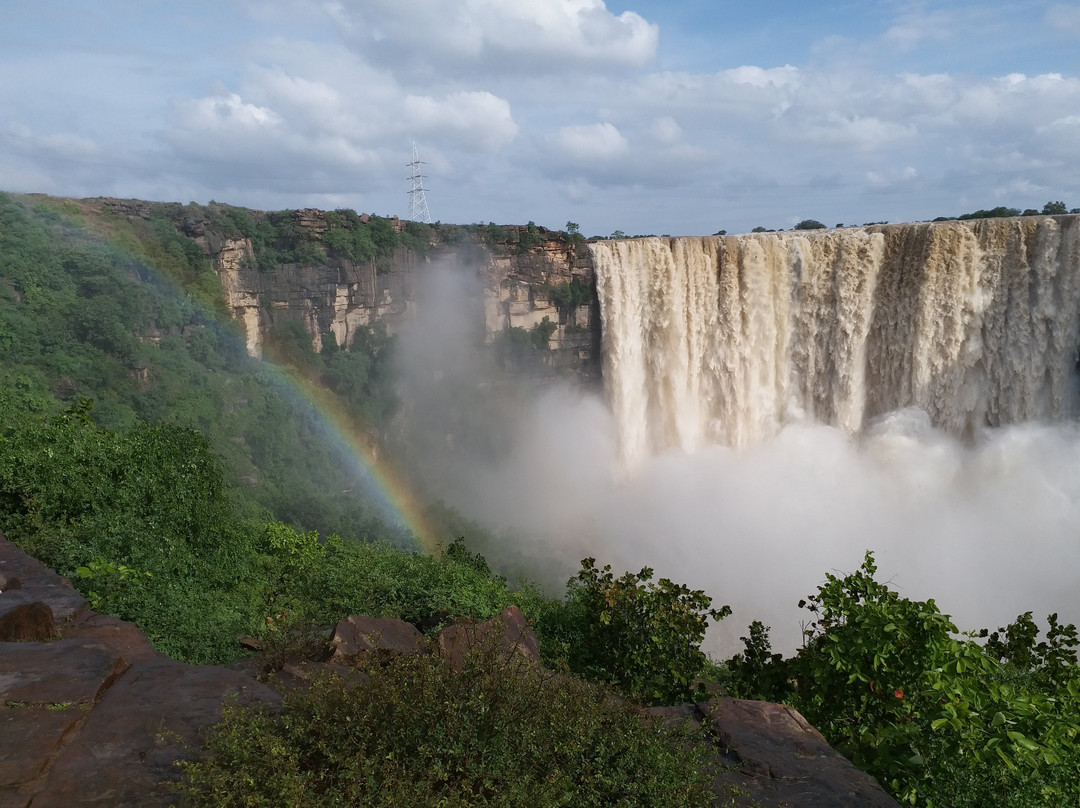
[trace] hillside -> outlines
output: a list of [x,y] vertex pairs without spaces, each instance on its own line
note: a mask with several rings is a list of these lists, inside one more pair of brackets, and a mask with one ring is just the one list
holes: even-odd
[[226,460],[228,480],[249,489],[245,498],[298,527],[358,536],[396,536],[407,543],[409,528],[372,475],[376,457],[389,478],[401,479],[389,456],[423,456],[426,442],[469,425],[441,425],[432,439],[402,423],[398,334],[414,318],[430,274],[447,267],[470,291],[457,305],[472,309],[454,313],[487,344],[482,366],[487,388],[500,379],[575,375],[587,382],[597,377],[591,270],[568,237],[536,228],[428,226],[340,211],[257,212],[213,203],[205,206],[104,199],[71,200],[0,196],[0,364],[3,389],[28,410],[47,411],[92,399],[91,418],[105,428],[127,429],[140,422],[184,425],[205,434]]

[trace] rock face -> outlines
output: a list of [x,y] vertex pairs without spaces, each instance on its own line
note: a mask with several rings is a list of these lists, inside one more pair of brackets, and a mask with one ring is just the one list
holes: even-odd
[[672,722],[688,721],[704,725],[715,746],[715,759],[720,767],[714,779],[714,791],[728,800],[723,805],[748,806],[782,806],[786,808],[898,808],[898,804],[873,777],[857,768],[829,746],[822,735],[808,723],[798,711],[785,705],[720,697],[699,704],[653,709],[653,714]]
[[[598,375],[600,322],[596,300],[575,300],[561,307],[552,299],[552,290],[576,280],[584,290],[594,288],[594,275],[590,252],[543,228],[512,226],[499,228],[513,243],[526,235],[534,244],[526,250],[488,249],[476,233],[456,244],[435,244],[424,253],[398,246],[388,261],[357,261],[328,256],[316,265],[288,263],[261,270],[250,239],[216,234],[205,222],[184,222],[185,232],[203,247],[221,281],[225,299],[234,319],[243,324],[248,355],[261,356],[267,331],[281,321],[298,320],[306,327],[316,351],[321,350],[323,335],[331,332],[339,346],[350,346],[359,328],[381,322],[394,334],[412,317],[424,317],[425,302],[420,291],[431,274],[444,270],[475,282],[475,300],[456,302],[463,320],[482,328],[488,345],[513,328],[530,330],[547,320],[554,325],[549,341],[551,368],[578,371],[585,376]],[[323,212],[315,210],[294,211],[295,226],[317,238],[329,228]],[[124,200],[103,200],[110,209],[128,216],[149,216],[147,202],[140,207]],[[394,229],[400,231],[404,225],[394,220]]]
[[[64,580],[0,536],[0,627],[6,627],[0,651],[0,804],[4,808],[52,808],[169,806],[176,796],[159,784],[178,776],[174,761],[189,756],[189,748],[198,748],[198,729],[219,720],[224,699],[234,696],[242,703],[278,704],[279,694],[243,674],[216,666],[193,666],[171,660],[156,652],[135,625],[90,611],[87,602]],[[30,606],[48,621],[8,620]],[[5,611],[9,598],[21,605]],[[38,636],[51,624],[51,636]],[[11,588],[13,579],[22,587]]]
[[250,356],[261,356],[266,332],[274,323],[289,319],[301,321],[312,336],[313,347],[318,351],[322,349],[322,335],[332,331],[339,346],[350,346],[358,327],[384,322],[391,332],[397,331],[413,307],[415,275],[425,263],[423,257],[405,248],[396,249],[389,271],[380,272],[374,261],[361,263],[343,259],[328,259],[325,266],[282,264],[269,271],[261,271],[256,267],[254,250],[249,239],[199,236],[195,239],[204,247],[221,281],[226,302],[233,315],[244,326],[247,350]]

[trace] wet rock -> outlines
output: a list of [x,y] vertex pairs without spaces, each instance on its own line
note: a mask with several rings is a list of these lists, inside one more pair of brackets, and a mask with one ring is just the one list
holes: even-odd
[[412,624],[393,618],[375,618],[359,616],[352,616],[338,622],[331,640],[332,652],[331,661],[344,662],[355,659],[360,655],[377,650],[393,653],[421,653],[427,650],[422,634]]
[[60,750],[46,782],[33,799],[34,808],[67,808],[71,806],[97,806],[113,808],[135,808],[143,806],[168,806],[177,796],[158,784],[179,777],[174,761],[191,756],[191,750],[199,746],[199,729],[220,721],[223,703],[233,696],[240,705],[262,703],[272,708],[281,702],[279,693],[242,675],[219,666],[194,666],[163,658],[138,662],[110,688],[86,718],[76,741]]
[[147,638],[135,624],[110,616],[89,612],[77,621],[62,626],[62,633],[65,638],[74,638],[98,640],[131,663],[147,659],[161,658],[165,655],[155,650]]
[[73,639],[54,642],[24,642],[3,644],[0,654],[0,703],[12,703],[36,705],[93,704],[128,667],[127,661],[99,641],[87,639]]
[[6,749],[18,750],[17,754],[0,754],[0,789],[14,788],[29,783],[45,774],[54,755],[66,737],[76,729],[85,718],[86,708],[78,706],[14,706],[0,705],[0,736]]
[[[37,560],[27,554],[10,542],[0,532],[0,575],[7,579],[17,578],[21,583],[20,592],[32,601],[39,601],[49,606],[57,623],[73,618],[89,610],[89,604],[72,586],[69,580],[48,569]],[[5,592],[0,595],[0,601],[9,593]]]
[[528,625],[517,606],[509,606],[495,617],[480,623],[455,623],[438,634],[437,643],[439,651],[450,663],[453,668],[460,670],[464,665],[465,659],[473,648],[486,643],[494,643],[509,655],[515,655],[538,665],[540,661],[538,643],[535,633]]
[[697,705],[716,738],[721,762],[734,766],[734,770],[718,774],[718,790],[724,784],[733,785],[747,793],[749,802],[765,805],[783,805],[792,808],[898,808],[898,803],[890,797],[873,777],[857,768],[829,746],[822,735],[795,709],[785,705],[728,698],[719,698]]
[[44,641],[54,635],[55,628],[52,611],[48,606],[29,594],[16,590],[0,593],[0,642]]

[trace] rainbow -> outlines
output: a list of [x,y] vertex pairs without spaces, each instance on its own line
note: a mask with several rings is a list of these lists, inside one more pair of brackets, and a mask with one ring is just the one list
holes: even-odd
[[[306,378],[299,371],[262,359],[263,364],[274,372],[283,389],[309,405],[316,414],[324,436],[338,451],[351,470],[366,483],[364,492],[380,518],[387,523],[409,531],[421,547],[432,553],[439,552],[439,535],[425,514],[423,505],[411,486],[388,458],[383,458],[361,424],[330,391]],[[73,200],[41,195],[73,231],[96,241],[103,241],[124,254],[153,275],[159,289],[168,289],[180,298],[187,297],[184,288],[144,256],[135,254],[129,241],[118,237],[116,232],[106,224],[80,215],[85,207],[94,205],[98,200]],[[219,322],[228,322],[228,315],[196,303],[202,315]]]
[[431,553],[437,553],[439,546],[439,539],[436,531],[425,515],[423,505],[403,476],[388,458],[381,457],[377,447],[359,422],[329,390],[314,383],[294,368],[273,364],[264,359],[264,363],[275,369],[284,384],[318,413],[325,437],[344,454],[352,469],[367,483],[365,492],[384,521],[404,527],[413,534],[421,546]]

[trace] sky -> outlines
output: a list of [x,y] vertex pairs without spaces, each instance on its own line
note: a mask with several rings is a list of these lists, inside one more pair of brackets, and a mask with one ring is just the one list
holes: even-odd
[[744,3],[712,0],[153,0],[5,0],[0,3],[0,190],[206,203],[211,200],[262,209],[314,207],[409,217],[412,146],[417,145],[432,220],[457,223],[535,223],[558,230],[575,221],[585,235],[738,233],[759,226],[784,230],[809,217],[827,224],[923,220],[1002,205],[1038,209],[1051,199],[1080,207],[1080,3],[1053,0],[800,2]]

